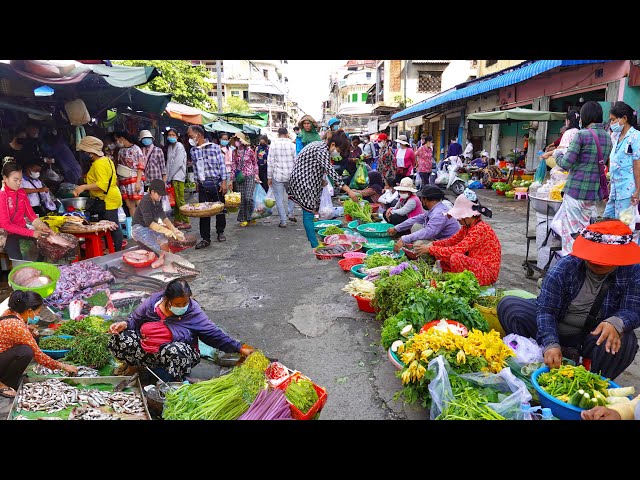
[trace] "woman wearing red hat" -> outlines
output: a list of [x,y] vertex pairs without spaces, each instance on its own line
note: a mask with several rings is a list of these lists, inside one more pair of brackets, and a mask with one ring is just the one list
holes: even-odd
[[632,231],[623,223],[617,220],[599,222],[586,227],[575,240],[571,254],[563,258],[545,274],[539,298],[527,300],[515,297],[504,297],[498,305],[497,313],[500,322],[506,332],[536,338],[543,350],[545,364],[550,368],[559,367],[563,356],[578,361],[582,357],[584,366],[613,380],[632,363],[638,349],[638,342],[634,330],[640,326],[640,247],[632,241]]
[[464,193],[457,197],[453,208],[448,211],[447,215],[458,220],[462,228],[454,235],[447,239],[435,241],[431,244],[414,246],[415,251],[420,255],[428,253],[441,263],[442,271],[447,272],[462,272],[466,270],[471,271],[477,278],[481,286],[491,285],[497,281],[500,269],[501,257],[501,244],[495,232],[490,225],[482,220],[481,215],[492,217],[491,210],[480,205],[476,193],[469,189],[465,189]]
[[396,177],[395,156],[389,144],[387,135],[383,133],[378,136],[378,143],[380,147],[378,163],[377,169],[381,174],[383,178],[387,178],[390,176]]

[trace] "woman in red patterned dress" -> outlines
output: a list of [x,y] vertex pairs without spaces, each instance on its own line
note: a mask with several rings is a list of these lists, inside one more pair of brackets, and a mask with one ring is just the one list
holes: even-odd
[[441,263],[442,271],[460,273],[467,270],[475,274],[481,286],[491,285],[497,281],[500,269],[501,257],[501,247],[499,239],[491,226],[482,220],[481,215],[492,217],[492,211],[480,205],[476,194],[472,190],[466,189],[463,194],[458,196],[452,209],[447,212],[448,215],[458,220],[462,227],[454,236],[444,240],[435,241],[430,244],[415,246],[415,251],[420,255],[428,253]]

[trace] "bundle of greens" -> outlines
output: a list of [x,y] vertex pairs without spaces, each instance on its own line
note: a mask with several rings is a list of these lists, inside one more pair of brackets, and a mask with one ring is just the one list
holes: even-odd
[[69,339],[56,336],[52,336],[47,338],[42,339],[39,343],[39,347],[43,350],[66,350],[70,348],[71,343],[73,339]]
[[378,252],[371,254],[364,259],[364,264],[366,269],[373,268],[384,266],[395,266],[399,264],[401,260],[391,258],[390,256],[384,255]]
[[344,234],[344,229],[341,228],[334,225],[331,226],[326,228],[324,232],[324,235],[329,236],[329,235],[340,234]]
[[293,379],[286,388],[285,395],[287,399],[290,402],[304,414],[308,412],[318,400],[319,398],[317,393],[313,386],[312,382],[303,378]]
[[350,216],[354,219],[359,220],[364,223],[373,223],[372,216],[371,217],[372,212],[371,205],[367,202],[363,202],[363,205],[360,204],[351,200],[346,200],[343,205],[344,207],[344,214]]
[[504,295],[503,290],[497,290],[496,295],[486,296],[481,296],[475,299],[474,303],[487,308],[495,308]]
[[97,369],[100,369],[109,363],[111,358],[111,354],[108,349],[108,344],[110,335],[103,333],[79,333],[73,340],[70,345],[71,351],[65,356],[65,360],[67,361]]
[[454,398],[449,400],[441,413],[435,420],[504,420],[505,418],[486,405],[488,402],[497,403],[501,400],[500,395],[505,396],[494,389],[486,387],[480,388],[454,374],[455,375],[448,375]]
[[472,272],[466,270],[460,273],[444,273],[445,280],[437,284],[436,290],[446,295],[465,299],[470,303],[474,301],[480,294],[480,287],[477,278]]
[[56,333],[68,335],[76,335],[84,333],[93,334],[104,333],[108,331],[109,323],[105,321],[102,317],[96,316],[88,316],[80,320],[70,320],[64,323],[57,329]]

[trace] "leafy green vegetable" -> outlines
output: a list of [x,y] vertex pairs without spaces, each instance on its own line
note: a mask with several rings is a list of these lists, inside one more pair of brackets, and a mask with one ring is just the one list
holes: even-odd
[[450,374],[449,378],[454,398],[448,400],[442,412],[435,420],[504,420],[505,418],[486,405],[488,402],[499,402],[499,392],[491,388],[480,388],[454,374]]
[[90,333],[81,333],[74,338],[71,344],[71,351],[64,357],[67,361],[97,369],[104,367],[110,361],[111,355],[108,349],[108,343],[111,335],[103,333],[92,334]]
[[488,296],[481,296],[475,299],[474,303],[487,308],[495,308],[504,295],[503,291],[497,290],[496,295]]
[[337,234],[344,234],[344,229],[341,228],[334,225],[331,226],[326,228],[324,232],[326,236]]
[[395,266],[400,263],[400,259],[394,259],[388,256],[382,254],[378,252],[373,254],[366,257],[364,261],[365,268],[374,268],[382,266]]
[[471,272],[466,270],[460,273],[444,273],[445,281],[438,283],[437,290],[447,295],[454,297],[464,298],[470,303],[480,295],[480,287],[476,276]]
[[56,336],[50,336],[52,337],[42,339],[39,343],[39,347],[43,350],[62,350],[69,349],[71,343],[73,339],[69,339]]
[[64,323],[57,329],[56,333],[60,334],[73,335],[84,333],[95,334],[100,333],[104,333],[108,331],[109,323],[105,321],[102,317],[96,316],[87,316],[80,320],[70,320]]
[[318,395],[311,382],[308,380],[300,378],[302,379],[292,380],[285,390],[285,396],[294,406],[304,414],[308,412],[319,399]]
[[86,299],[87,303],[92,307],[99,306],[106,306],[109,300],[109,299],[105,291],[100,291],[98,292],[92,296]]
[[344,214],[348,215],[365,223],[373,223],[372,216],[371,217],[372,212],[371,205],[365,201],[362,205],[349,199],[344,202]]

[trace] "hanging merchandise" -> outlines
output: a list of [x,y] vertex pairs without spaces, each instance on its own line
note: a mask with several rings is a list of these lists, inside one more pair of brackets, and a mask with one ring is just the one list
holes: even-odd
[[91,117],[83,100],[81,99],[76,99],[74,100],[65,102],[64,107],[70,124],[74,126],[80,126],[88,123],[91,121]]

